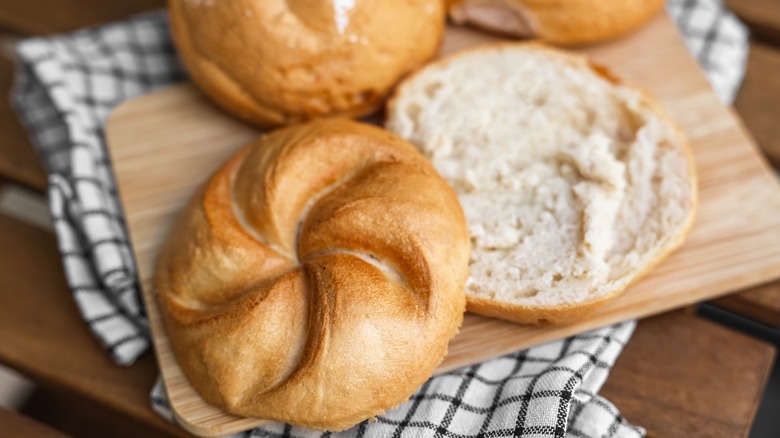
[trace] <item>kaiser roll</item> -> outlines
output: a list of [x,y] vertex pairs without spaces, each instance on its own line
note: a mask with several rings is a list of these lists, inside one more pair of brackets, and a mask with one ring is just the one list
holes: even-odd
[[444,22],[444,6],[441,0],[300,0],[292,1],[270,0],[169,0],[169,8],[172,33],[181,57],[195,82],[203,92],[226,110],[248,121],[261,125],[280,125],[323,116],[360,117],[378,109],[392,86],[403,76],[434,56],[442,38]]
[[159,255],[154,285],[173,350],[185,375],[205,400],[233,414],[263,418],[321,430],[342,430],[404,402],[440,363],[461,322],[465,305],[463,286],[468,276],[469,239],[465,219],[453,190],[414,147],[393,134],[375,127],[341,119],[328,119],[278,130],[249,144],[219,170],[183,211]]

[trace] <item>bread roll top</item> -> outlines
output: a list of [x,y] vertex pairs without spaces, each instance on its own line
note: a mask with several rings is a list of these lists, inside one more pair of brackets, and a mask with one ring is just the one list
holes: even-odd
[[209,402],[236,414],[280,421],[317,429],[342,430],[405,401],[432,373],[446,353],[447,344],[460,325],[465,305],[463,286],[468,275],[469,240],[465,220],[453,190],[412,146],[387,131],[349,121],[327,120],[276,131],[248,145],[217,172],[183,212],[158,259],[155,287],[161,301],[166,327],[180,366],[199,393]]
[[264,126],[281,125],[329,115],[356,117],[368,114],[379,108],[390,88],[406,74],[434,56],[442,37],[445,18],[442,0],[302,0],[292,1],[270,0],[170,0],[169,5],[172,33],[180,55],[193,79],[203,92],[228,111],[248,121]]

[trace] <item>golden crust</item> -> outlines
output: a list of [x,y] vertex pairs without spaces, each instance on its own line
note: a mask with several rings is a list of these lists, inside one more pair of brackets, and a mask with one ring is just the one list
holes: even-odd
[[457,24],[469,24],[486,30],[516,37],[529,38],[538,38],[553,44],[564,45],[576,45],[596,43],[622,35],[640,26],[663,8],[664,0],[569,0],[565,1],[543,0],[448,0],[449,15]]
[[424,0],[418,1],[372,0],[357,2],[350,8],[341,10],[330,0],[314,0],[297,2],[238,0],[169,0],[169,8],[172,33],[180,55],[193,79],[203,92],[226,110],[243,119],[262,126],[276,126],[324,116],[359,117],[378,109],[392,86],[402,77],[434,56],[441,41],[444,24],[444,7],[440,0]]
[[454,192],[423,157],[408,143],[380,128],[332,118],[278,130],[250,144],[226,163],[184,209],[159,255],[154,283],[172,347],[185,375],[205,400],[233,414],[269,419],[321,430],[342,430],[404,402],[431,374],[445,356],[448,342],[457,332],[466,305],[462,290],[468,274],[469,239],[465,218]]
[[[519,305],[480,297],[466,292],[467,306],[468,311],[488,316],[525,324],[547,325],[571,322],[581,318],[615,298],[660,263],[682,244],[693,226],[698,205],[697,177],[693,153],[687,140],[679,127],[667,114],[649,92],[632,84],[627,84],[605,67],[592,62],[586,56],[567,51],[556,49],[537,41],[526,42],[500,42],[488,44],[457,52],[428,64],[427,68],[442,68],[460,57],[480,52],[488,52],[501,48],[521,47],[526,50],[530,49],[550,52],[576,65],[588,68],[612,84],[630,87],[638,91],[642,96],[645,103],[652,107],[656,115],[674,127],[687,162],[691,190],[690,194],[691,206],[683,224],[677,229],[677,233],[669,238],[665,246],[638,272],[633,275],[629,282],[613,290],[604,293],[587,301],[564,305],[548,306],[533,306]],[[416,79],[425,69],[421,69],[400,83],[388,101],[388,114],[393,114],[400,96],[405,95],[405,87]]]

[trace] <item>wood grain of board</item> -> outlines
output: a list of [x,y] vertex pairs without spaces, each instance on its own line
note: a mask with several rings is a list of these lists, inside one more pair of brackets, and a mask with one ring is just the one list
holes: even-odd
[[[734,112],[720,104],[700,70],[688,54],[669,18],[661,15],[642,30],[624,39],[586,50],[598,62],[609,66],[618,74],[656,94],[690,139],[700,179],[700,206],[696,222],[685,246],[620,297],[579,322],[551,327],[527,327],[467,313],[461,332],[452,340],[448,354],[438,371],[450,370],[516,350],[621,321],[659,313],[770,280],[780,274],[780,187]],[[199,435],[217,435],[240,431],[259,424],[260,420],[231,416],[203,402],[184,377],[175,360],[162,327],[153,291],[149,287],[155,255],[175,216],[198,187],[238,148],[257,132],[223,114],[208,103],[192,86],[185,85],[127,102],[114,112],[107,125],[108,140],[154,335],[157,355],[174,410],[182,426]],[[450,28],[443,50],[448,51],[493,39],[466,30]]]

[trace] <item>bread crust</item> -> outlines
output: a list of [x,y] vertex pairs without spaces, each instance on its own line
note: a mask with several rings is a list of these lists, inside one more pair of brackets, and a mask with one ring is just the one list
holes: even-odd
[[537,38],[553,44],[570,46],[596,43],[617,37],[637,28],[660,11],[664,4],[663,0],[569,0],[565,1],[543,0],[448,0],[449,15],[455,23],[473,25],[482,29],[514,37],[527,38]]
[[434,56],[441,42],[444,25],[444,5],[438,0],[405,1],[375,0],[357,2],[340,10],[332,1],[314,0],[297,2],[240,0],[168,0],[172,34],[180,55],[193,80],[206,95],[227,111],[251,123],[262,126],[276,126],[327,116],[354,118],[369,114],[380,107],[391,87],[402,77]]
[[465,218],[453,190],[411,145],[387,131],[350,121],[330,119],[282,129],[254,141],[228,161],[184,209],[158,257],[154,286],[174,353],[186,377],[206,401],[234,414],[279,421],[319,430],[343,430],[405,401],[431,374],[445,356],[448,342],[458,330],[466,304],[462,289],[468,275],[469,239]]
[[680,127],[673,121],[650,93],[640,87],[625,82],[605,67],[593,62],[586,56],[553,48],[538,41],[526,42],[500,42],[488,44],[457,52],[428,64],[425,69],[421,69],[400,83],[388,102],[388,117],[395,112],[399,101],[405,93],[405,88],[428,68],[445,68],[447,64],[459,59],[476,53],[493,51],[498,49],[518,47],[527,50],[544,51],[565,59],[573,65],[588,68],[612,84],[630,88],[639,92],[644,103],[651,107],[654,113],[667,124],[673,128],[687,163],[690,187],[689,197],[691,206],[682,224],[658,251],[650,261],[624,283],[589,300],[581,302],[547,306],[539,305],[522,305],[478,296],[466,291],[467,311],[524,324],[544,325],[567,323],[583,318],[616,297],[660,263],[682,244],[693,226],[698,205],[697,175],[693,152]]

